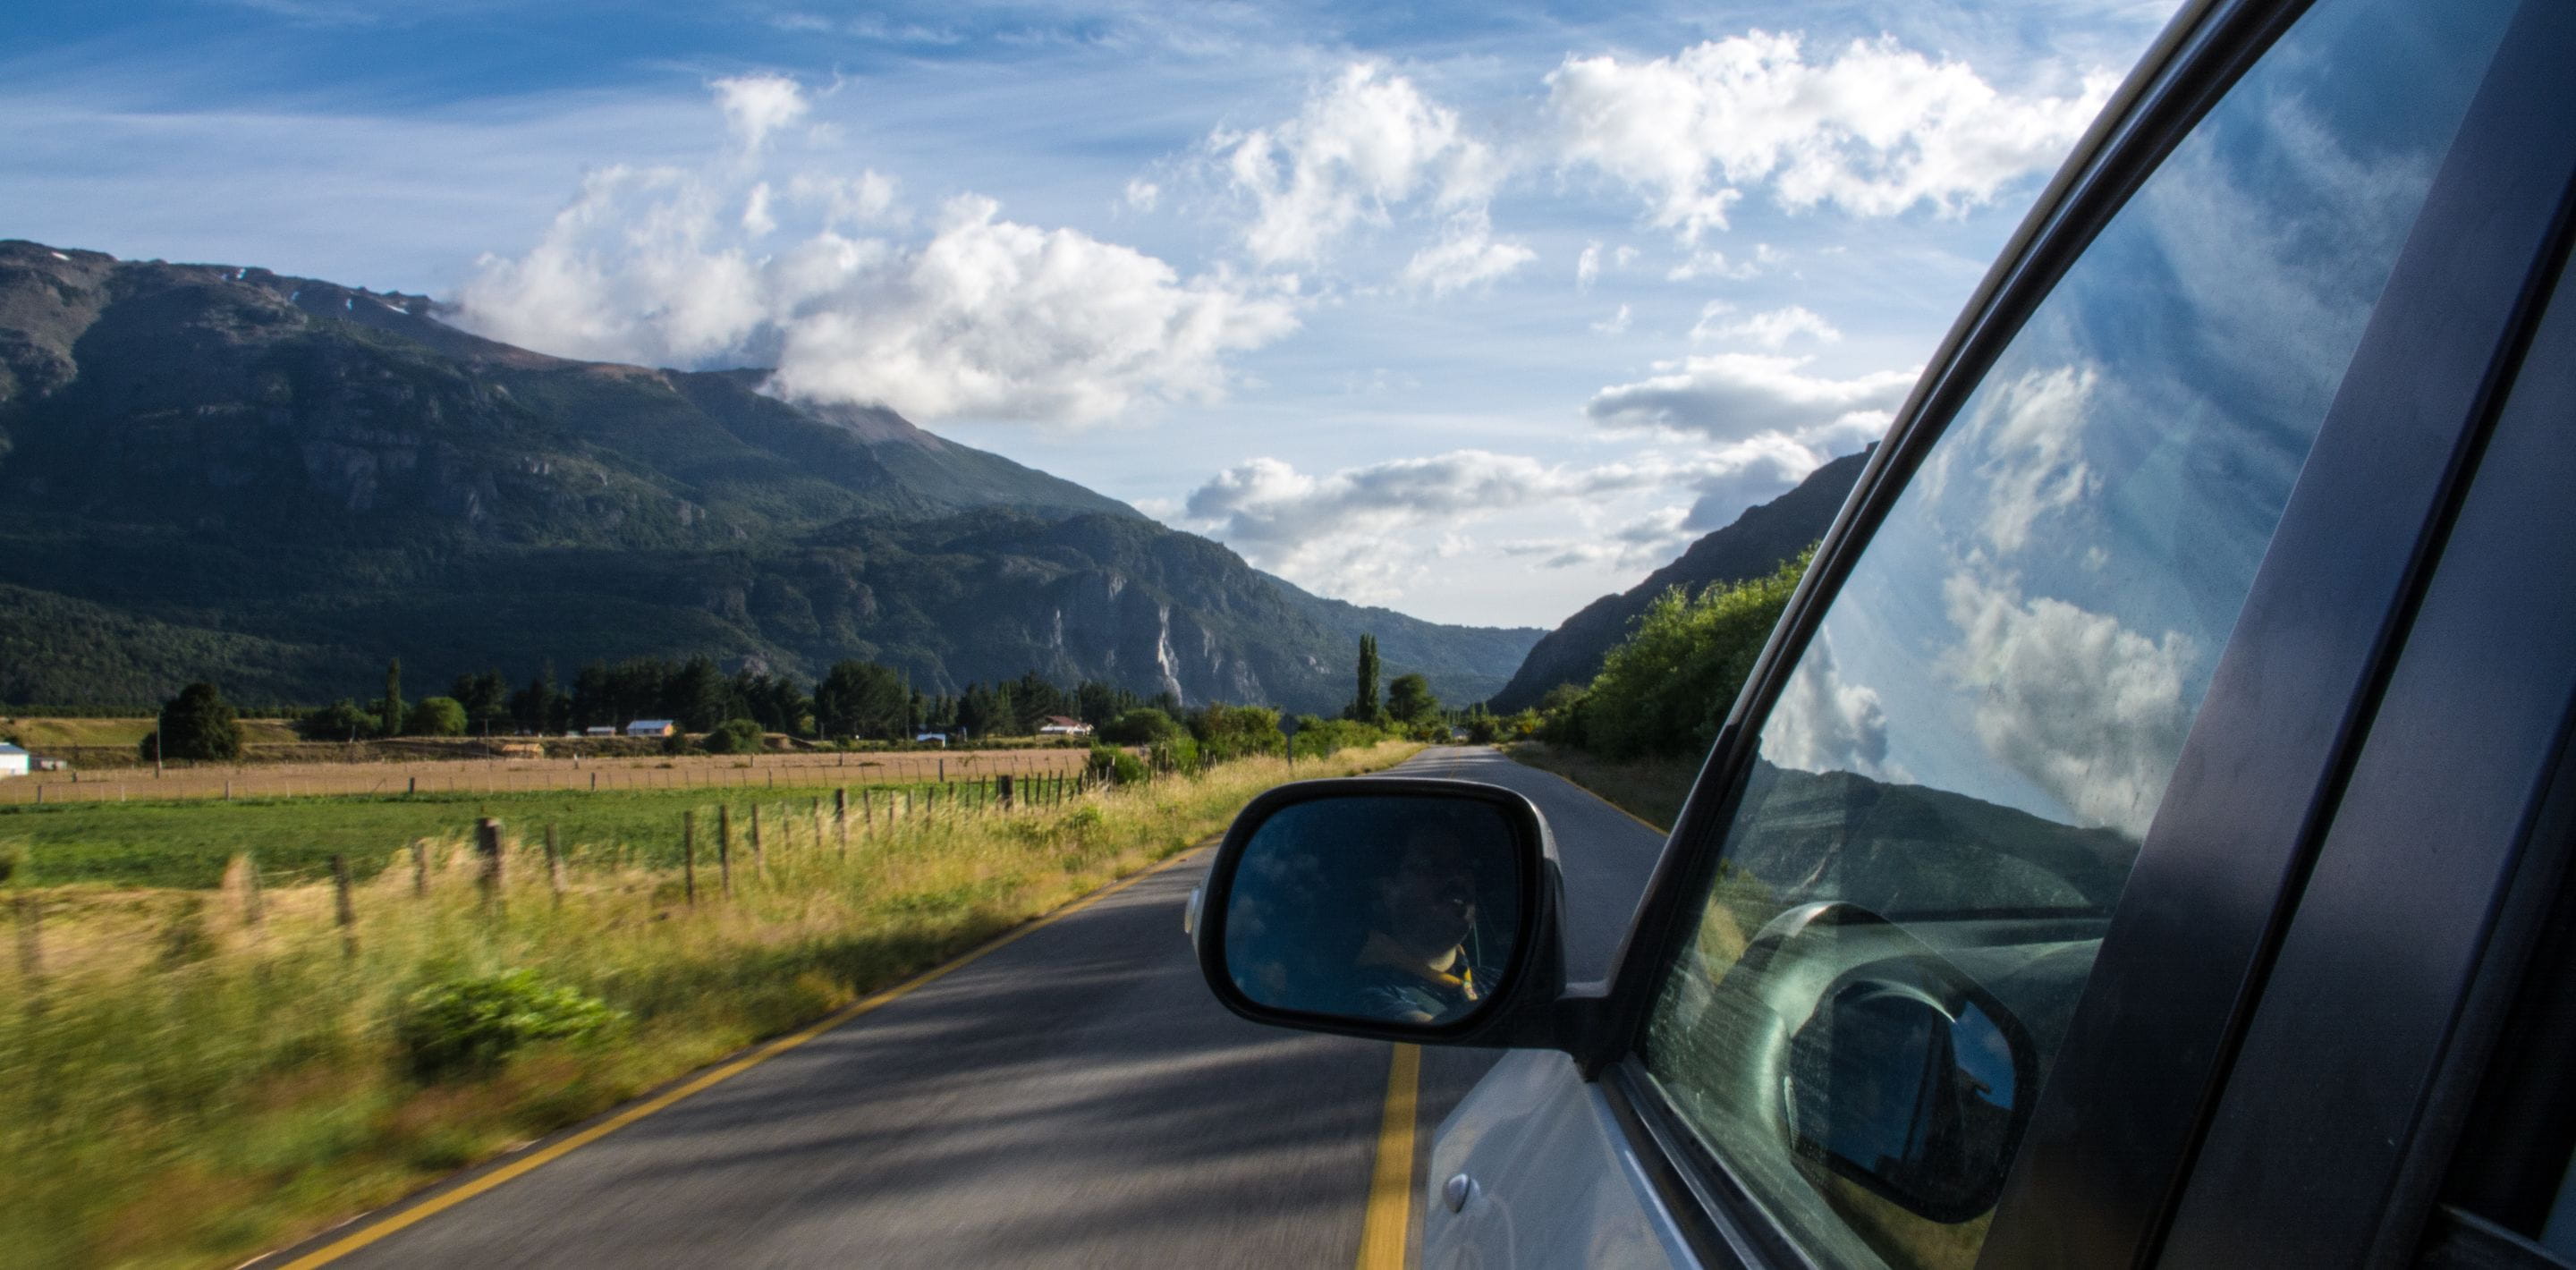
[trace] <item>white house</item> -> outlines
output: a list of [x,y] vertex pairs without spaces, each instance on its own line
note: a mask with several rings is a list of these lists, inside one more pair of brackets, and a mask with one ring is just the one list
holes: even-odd
[[1093,731],[1092,726],[1075,719],[1063,716],[1047,716],[1036,732],[1042,736],[1089,736]]
[[28,775],[31,769],[31,759],[28,751],[12,744],[0,743],[0,778]]
[[669,737],[677,734],[678,730],[676,723],[672,720],[664,719],[639,719],[630,722],[626,727],[625,734],[630,737]]

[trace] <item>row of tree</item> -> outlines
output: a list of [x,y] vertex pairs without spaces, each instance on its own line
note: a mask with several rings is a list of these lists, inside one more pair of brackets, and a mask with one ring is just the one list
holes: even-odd
[[1618,758],[1705,754],[1811,559],[1813,546],[1767,575],[1732,584],[1711,585],[1696,595],[1679,586],[1666,591],[1641,615],[1630,638],[1608,654],[1600,673],[1587,686],[1560,685],[1541,700],[1536,732],[1542,739]]
[[1446,714],[1422,673],[1410,673],[1398,677],[1388,684],[1382,705],[1379,692],[1381,665],[1375,636],[1364,634],[1359,639],[1354,699],[1343,710],[1341,718],[1375,727],[1417,731],[1445,725]]
[[833,665],[810,690],[793,676],[748,667],[726,676],[710,656],[682,659],[637,658],[584,666],[567,688],[549,665],[516,690],[498,669],[455,678],[446,695],[405,702],[399,659],[389,664],[381,694],[366,702],[345,698],[306,716],[297,726],[308,739],[343,741],[409,735],[561,734],[591,727],[619,727],[638,719],[670,719],[685,733],[708,733],[730,720],[747,720],[765,732],[824,738],[906,738],[927,731],[975,736],[1030,735],[1050,717],[1061,716],[1096,725],[1148,701],[1138,694],[1096,681],[1064,688],[1033,672],[995,685],[971,684],[959,694],[917,693],[898,670],[876,663],[849,659]]

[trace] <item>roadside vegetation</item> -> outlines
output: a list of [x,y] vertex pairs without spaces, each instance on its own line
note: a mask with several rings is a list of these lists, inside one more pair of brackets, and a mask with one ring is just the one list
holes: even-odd
[[1547,694],[1528,736],[1509,750],[1516,759],[1557,773],[1659,827],[1670,830],[1704,757],[1810,561],[1812,546],[1767,575],[1730,585],[1713,585],[1694,595],[1677,586],[1658,598],[1638,620],[1635,632],[1606,656],[1603,669],[1588,686],[1561,686]]
[[[500,1150],[577,1121],[750,1043],[809,1022],[1208,837],[1253,795],[1284,780],[1378,770],[1418,749],[1366,725],[1300,735],[1292,767],[1271,711],[1244,709],[1176,724],[1144,757],[1103,747],[1077,784],[1025,783],[1012,802],[873,798],[842,821],[818,791],[755,790],[468,800],[432,805],[444,825],[369,820],[424,804],[346,799],[154,808],[63,808],[84,815],[181,814],[217,823],[198,856],[254,841],[209,887],[132,886],[158,867],[135,858],[133,876],[75,885],[37,885],[78,842],[9,840],[18,821],[0,822],[0,851],[18,940],[0,981],[0,1156],[13,1164],[0,1196],[0,1265],[226,1265],[388,1200]],[[274,870],[264,856],[293,842],[343,857],[346,888],[309,861]],[[134,831],[124,851],[181,834],[176,820]],[[467,811],[501,820],[487,855]]]

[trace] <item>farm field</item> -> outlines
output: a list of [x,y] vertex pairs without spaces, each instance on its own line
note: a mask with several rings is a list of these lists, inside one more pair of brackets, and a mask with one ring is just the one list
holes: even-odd
[[[1394,741],[1289,765],[1272,756],[971,812],[946,791],[935,815],[920,784],[913,816],[878,815],[843,846],[811,818],[820,785],[762,792],[764,850],[750,849],[747,792],[731,794],[732,852],[711,860],[708,790],[491,798],[492,814],[511,813],[495,871],[470,842],[471,798],[330,799],[23,808],[7,825],[153,812],[286,836],[340,814],[426,814],[447,828],[392,821],[351,833],[433,833],[415,868],[375,871],[345,888],[230,868],[213,888],[45,885],[48,846],[33,847],[35,876],[11,898],[18,954],[1,968],[0,1024],[0,1153],[17,1171],[0,1193],[1,1264],[225,1266],[403,1194],[505,1147],[579,1120],[760,1038],[791,1030],[1209,836],[1251,796],[1285,780],[1383,769],[1420,748]],[[582,812],[636,811],[631,834],[602,818],[558,871],[543,852],[542,820],[552,810],[562,843]],[[694,869],[626,843],[696,807]],[[450,1008],[473,1001],[508,1003],[506,1012]]]
[[443,759],[406,762],[319,762],[171,768],[157,775],[150,767],[46,773],[0,780],[0,806],[153,800],[569,791],[720,789],[984,779],[1003,772],[1018,776],[1065,774],[1079,769],[1087,757],[1082,747],[877,753],[825,751],[724,755],[645,756],[574,759],[530,758]]

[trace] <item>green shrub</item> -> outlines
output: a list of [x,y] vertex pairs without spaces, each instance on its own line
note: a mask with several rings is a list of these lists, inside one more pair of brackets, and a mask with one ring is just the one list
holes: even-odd
[[1164,711],[1153,707],[1140,707],[1123,712],[1098,728],[1100,740],[1121,745],[1151,745],[1183,733],[1181,725]]
[[241,730],[236,710],[212,683],[191,683],[162,708],[157,729],[142,740],[138,751],[147,762],[159,757],[199,760],[228,761],[239,757],[241,750]]
[[432,696],[423,699],[406,712],[404,723],[405,731],[412,735],[445,737],[465,735],[468,717],[462,702],[450,697]]
[[1116,785],[1138,784],[1148,780],[1149,772],[1144,762],[1125,750],[1103,745],[1095,745],[1090,752],[1087,768],[1094,780],[1105,780]]
[[309,712],[297,719],[293,726],[299,736],[306,741],[346,742],[365,736],[372,736],[378,728],[378,719],[358,707],[352,699],[342,698],[329,706]]
[[517,969],[489,976],[448,980],[430,985],[410,995],[396,1024],[396,1034],[412,1076],[426,1083],[454,1076],[489,1072],[522,1046],[532,1041],[594,1037],[614,1027],[623,1017],[603,1002],[568,987],[547,984],[533,969]]
[[1636,633],[1606,657],[1603,669],[1581,697],[1552,712],[1550,728],[1541,734],[1553,743],[1575,744],[1614,757],[1685,754],[1707,749],[1811,558],[1812,547],[1768,575],[1733,585],[1712,586],[1694,598],[1678,587],[1665,592],[1639,619]]
[[765,748],[765,735],[760,725],[753,720],[738,718],[725,721],[706,734],[700,745],[707,753],[718,754],[756,753]]

